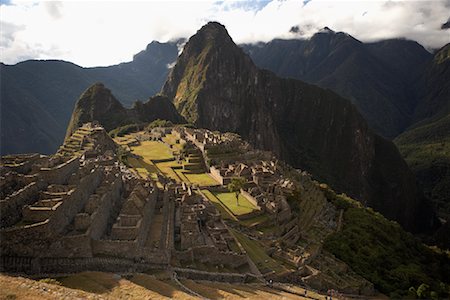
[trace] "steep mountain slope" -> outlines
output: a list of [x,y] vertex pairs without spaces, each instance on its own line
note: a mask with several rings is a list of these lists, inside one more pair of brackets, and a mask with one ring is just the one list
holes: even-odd
[[83,68],[71,63],[62,61],[28,61],[12,65],[0,64],[0,79],[1,107],[0,114],[2,128],[1,132],[0,149],[1,154],[25,152],[53,153],[64,138],[65,130],[69,121],[74,103],[81,93],[95,82],[105,82],[123,103],[129,107],[136,99],[145,99],[159,91],[169,71],[168,64],[174,62],[178,54],[178,46],[184,41],[180,41],[165,43],[152,42],[145,50],[134,56],[133,61],[109,67],[93,68]]
[[73,102],[79,94],[78,90],[82,90],[89,85],[88,80],[83,74],[81,68],[73,64],[59,61],[48,61],[44,63],[37,61],[30,61],[11,66],[0,64],[1,90],[1,108],[0,112],[1,126],[1,147],[0,151],[2,154],[18,152],[37,152],[48,153],[54,151],[63,140],[65,129],[72,105],[66,105]]
[[237,132],[259,148],[271,150],[294,166],[307,170],[324,181],[332,183],[333,187],[346,192],[392,219],[398,220],[406,229],[418,231],[432,228],[434,219],[433,212],[417,187],[414,177],[392,143],[372,133],[362,117],[351,103],[330,91],[295,80],[278,78],[273,73],[258,69],[244,52],[235,45],[223,26],[211,21],[190,38],[163,88],[162,93],[172,98],[177,109],[187,120],[198,126],[216,130]]
[[330,89],[351,100],[356,106],[372,128],[385,137],[395,137],[411,124],[411,120],[417,100],[417,91],[419,87],[416,83],[427,62],[431,59],[431,55],[421,46],[415,42],[403,40],[388,40],[376,43],[365,44],[342,32],[337,33],[326,27],[308,40],[274,40],[268,43],[261,43],[254,45],[242,45],[243,49],[247,52],[258,66],[273,71],[279,76],[299,79]]
[[416,175],[423,187],[426,194],[432,199],[436,206],[440,217],[450,221],[450,80],[450,43],[436,53],[432,63],[424,74],[426,85],[425,95],[417,107],[416,112],[416,118],[421,121],[395,139],[395,142],[407,162]]
[[145,103],[140,102],[136,102],[132,108],[128,109],[124,108],[120,102],[116,99],[109,89],[105,87],[102,83],[96,83],[87,89],[80,97],[76,103],[66,132],[66,137],[68,137],[78,128],[83,124],[94,120],[100,122],[108,132],[109,131],[120,126],[128,124],[150,122],[159,119],[171,121],[178,124],[184,120],[178,113],[173,105],[168,98],[160,95],[152,97]]
[[445,116],[450,113],[450,42],[435,53],[433,60],[428,65],[426,70],[423,74],[422,80],[424,83],[424,90],[423,95],[415,110],[415,121],[418,122],[424,120],[424,122],[429,122]]

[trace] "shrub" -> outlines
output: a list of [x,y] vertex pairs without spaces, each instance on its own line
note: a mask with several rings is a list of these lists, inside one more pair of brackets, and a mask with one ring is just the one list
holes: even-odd
[[154,128],[159,127],[172,127],[173,125],[174,124],[170,121],[158,119],[156,120],[147,125],[145,129],[149,131]]
[[140,124],[134,123],[135,124],[130,124],[119,127],[114,129],[109,132],[109,135],[114,138],[115,137],[121,137],[127,134],[140,131],[144,129],[144,124]]

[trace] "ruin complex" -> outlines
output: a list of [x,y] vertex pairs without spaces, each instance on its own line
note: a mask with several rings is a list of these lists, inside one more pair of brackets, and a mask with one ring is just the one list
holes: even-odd
[[[322,252],[319,240],[339,228],[339,212],[326,199],[321,190],[308,174],[290,168],[267,152],[257,151],[235,134],[223,134],[206,130],[181,127],[157,128],[137,134],[126,143],[119,146],[97,122],[86,123],[72,134],[53,156],[35,154],[2,156],[0,169],[1,195],[0,207],[1,271],[28,274],[61,274],[89,270],[124,272],[139,272],[151,269],[175,269],[186,277],[231,281],[267,280],[272,279],[301,282],[320,289],[338,286],[351,293],[371,293],[374,286],[349,270],[346,265],[330,255]],[[146,141],[157,141],[164,144],[180,166],[171,171],[181,179],[171,177],[159,170],[155,176],[143,176],[123,160],[123,151],[127,157],[139,157],[129,149]],[[226,187],[234,177],[244,178],[245,183],[239,192],[235,211],[220,197],[231,194]],[[184,180],[190,174],[203,174],[216,184],[204,185]],[[331,267],[333,261],[338,267],[335,279],[320,271]],[[267,258],[263,261],[256,261],[252,251],[262,251]],[[295,193],[300,193],[301,199],[296,205],[302,209],[293,209],[292,198]],[[172,143],[164,142],[167,135],[173,138]]]

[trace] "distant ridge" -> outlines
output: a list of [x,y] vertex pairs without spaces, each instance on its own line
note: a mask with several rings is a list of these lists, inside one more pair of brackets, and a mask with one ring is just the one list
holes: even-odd
[[144,100],[158,92],[166,79],[169,69],[169,65],[175,61],[178,55],[179,47],[185,40],[178,40],[166,43],[152,42],[142,51],[134,56],[133,61],[107,67],[83,68],[69,62],[54,60],[31,60],[12,65],[0,64],[0,92],[1,106],[0,115],[1,129],[0,150],[1,154],[15,153],[38,152],[47,154],[55,152],[64,139],[65,133],[75,102],[83,91],[96,82],[103,82],[109,87],[117,98],[126,106],[131,106],[135,100]]
[[413,41],[396,39],[370,43],[363,43],[348,34],[341,32],[336,32],[326,27],[308,39],[296,39],[288,40],[276,39],[266,43],[240,45],[248,53],[257,66],[270,70],[282,77],[299,79],[331,90],[352,101],[367,121],[370,127],[383,136],[391,139],[405,130],[413,122],[414,108],[419,100],[422,86],[421,76],[427,65],[432,60],[432,55],[420,45]]

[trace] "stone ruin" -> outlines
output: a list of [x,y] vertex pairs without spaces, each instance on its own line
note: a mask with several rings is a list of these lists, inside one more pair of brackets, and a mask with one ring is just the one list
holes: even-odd
[[[230,224],[224,221],[213,203],[198,189],[175,182],[158,173],[158,185],[151,180],[139,178],[118,160],[116,153],[117,146],[98,123],[90,123],[82,126],[69,137],[55,155],[47,156],[36,154],[2,156],[0,167],[0,227],[1,251],[0,270],[6,272],[36,274],[56,274],[93,270],[117,272],[140,272],[150,269],[176,267],[179,273],[195,277],[245,282],[248,274],[261,275],[241,244],[230,232]],[[318,287],[329,279],[319,271],[329,269],[335,258],[326,256],[321,250],[321,239],[338,228],[336,221],[339,213],[328,201],[308,174],[288,170],[296,176],[286,177],[287,169],[269,153],[253,150],[235,134],[220,134],[209,131],[176,127],[171,132],[180,141],[188,143],[185,159],[195,165],[194,159],[208,162],[204,169],[222,185],[214,188],[224,189],[233,177],[244,177],[247,183],[240,193],[257,208],[251,214],[239,216],[240,221],[266,214],[269,220],[249,228],[237,228],[247,236],[268,245],[265,251],[274,258],[299,269],[292,275]],[[292,210],[289,198],[294,191],[301,193],[300,210]],[[191,270],[206,266],[215,266],[235,273],[215,273]],[[260,234],[259,229],[269,225],[276,229],[268,233]],[[165,130],[157,132],[162,135],[170,132]],[[348,283],[356,276],[349,275]]]
[[189,188],[180,194],[182,194],[181,198],[177,201],[175,216],[175,255],[181,262],[188,263],[192,263],[196,261],[203,263],[208,263],[214,265],[223,265],[233,269],[244,268],[248,263],[246,256],[240,250],[236,242],[229,232],[226,226],[223,222],[220,214],[212,203],[200,193],[194,192]]

